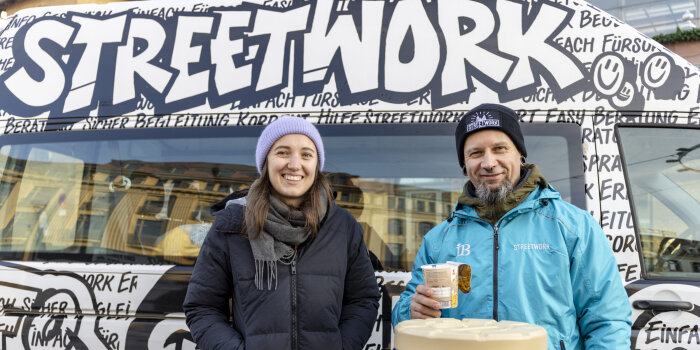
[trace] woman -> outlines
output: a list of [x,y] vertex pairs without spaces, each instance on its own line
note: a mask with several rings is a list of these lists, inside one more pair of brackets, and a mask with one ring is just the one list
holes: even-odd
[[[334,204],[329,184],[321,172],[325,159],[323,144],[319,133],[311,123],[299,117],[283,116],[263,129],[256,148],[256,166],[261,175],[253,184],[243,202],[244,193],[234,193],[212,208],[216,212],[216,219],[203,244],[190,281],[184,305],[187,324],[199,349],[361,349],[369,337],[377,315],[379,293],[374,274],[363,239],[362,229],[350,213]],[[230,310],[233,323],[228,322]]]

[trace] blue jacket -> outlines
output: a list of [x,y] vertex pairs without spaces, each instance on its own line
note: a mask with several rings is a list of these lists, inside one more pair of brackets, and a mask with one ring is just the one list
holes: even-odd
[[599,225],[590,214],[562,200],[554,189],[537,187],[520,205],[509,211],[493,226],[479,217],[472,207],[458,204],[451,218],[443,222],[426,234],[414,262],[412,278],[392,312],[392,325],[411,318],[410,303],[417,285],[424,284],[421,265],[454,261],[470,264],[472,270],[471,293],[459,293],[458,308],[442,310],[442,317],[490,319],[520,321],[543,326],[548,332],[548,349],[629,349],[631,333],[631,307],[619,275],[617,264],[609,243]]
[[291,265],[277,264],[277,288],[273,290],[258,290],[254,285],[255,268],[249,240],[240,234],[244,206],[233,204],[216,213],[216,221],[205,239],[194,268],[183,307],[192,336],[200,349],[362,349],[370,336],[377,317],[379,290],[363,238],[362,228],[348,211],[333,205],[316,236],[300,245],[297,258]]

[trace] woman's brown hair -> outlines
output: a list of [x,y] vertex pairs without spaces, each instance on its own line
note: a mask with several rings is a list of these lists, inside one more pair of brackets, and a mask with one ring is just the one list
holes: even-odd
[[[262,165],[262,174],[250,187],[246,200],[244,219],[245,234],[251,237],[255,238],[262,232],[267,215],[270,207],[269,196],[272,195],[272,185],[269,179],[267,161]],[[332,201],[332,194],[328,180],[320,170],[319,166],[317,166],[314,182],[305,195],[300,208],[303,212],[306,218],[306,227],[312,229],[312,236],[318,233],[322,219],[321,215],[324,211],[324,208],[329,208]],[[326,200],[324,201],[320,193],[325,193]]]

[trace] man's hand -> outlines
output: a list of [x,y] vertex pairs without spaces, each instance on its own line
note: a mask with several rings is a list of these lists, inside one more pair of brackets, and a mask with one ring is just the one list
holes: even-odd
[[413,319],[418,319],[437,318],[441,316],[441,312],[439,308],[439,302],[431,298],[432,294],[432,289],[427,287],[424,285],[418,285],[410,303],[411,317]]

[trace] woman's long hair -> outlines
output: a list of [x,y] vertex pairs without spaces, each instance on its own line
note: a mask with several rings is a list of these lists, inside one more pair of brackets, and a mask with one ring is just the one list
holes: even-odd
[[[262,174],[251,186],[248,193],[246,201],[244,220],[245,233],[251,237],[255,238],[262,232],[270,206],[269,198],[272,193],[272,185],[268,173],[268,166],[266,161],[262,168]],[[304,196],[301,207],[306,219],[306,227],[312,230],[312,235],[316,235],[320,229],[321,220],[324,207],[329,209],[332,201],[332,193],[328,181],[317,164],[315,178],[313,184]],[[320,193],[326,193],[325,202]]]

